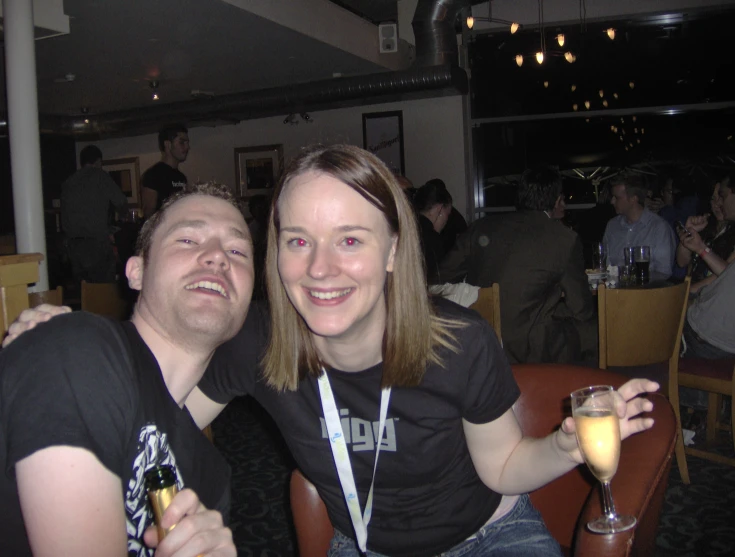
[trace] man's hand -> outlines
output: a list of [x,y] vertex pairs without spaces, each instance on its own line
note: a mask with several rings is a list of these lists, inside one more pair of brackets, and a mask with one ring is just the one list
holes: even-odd
[[34,308],[24,310],[20,315],[10,326],[7,334],[2,344],[3,348],[7,346],[14,340],[23,333],[34,328],[37,324],[45,322],[58,315],[71,312],[71,308],[67,306],[57,306],[49,304],[42,304]]
[[156,548],[156,557],[194,557],[198,556],[217,557],[236,557],[237,553],[232,537],[232,531],[223,525],[221,513],[209,510],[202,505],[195,492],[190,489],[184,489],[176,495],[162,517],[161,527],[165,529],[175,526],[162,541],[158,540],[157,528],[151,525],[144,534],[145,545]]
[[[644,397],[640,397],[641,394],[656,392],[659,388],[658,383],[646,379],[638,378],[627,382],[614,392],[616,409],[620,423],[621,441],[634,434],[650,429],[654,423],[653,418],[637,418],[642,412],[650,412],[653,408],[653,403]],[[576,429],[573,417],[568,417],[563,421],[557,437],[557,441],[561,449],[570,453],[571,457],[578,463],[585,462],[578,447],[575,434]]]

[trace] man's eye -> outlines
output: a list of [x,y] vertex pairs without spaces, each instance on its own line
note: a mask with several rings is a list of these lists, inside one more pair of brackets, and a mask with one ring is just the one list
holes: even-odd
[[232,249],[234,250],[229,250],[231,254],[241,257],[246,258],[250,257],[249,256],[246,252],[238,250]]
[[192,240],[187,238],[181,238],[183,239],[179,239],[178,242],[186,244],[194,244],[196,243]]

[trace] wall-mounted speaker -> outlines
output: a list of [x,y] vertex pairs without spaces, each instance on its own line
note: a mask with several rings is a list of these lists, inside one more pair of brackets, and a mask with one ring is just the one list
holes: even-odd
[[382,23],[378,25],[379,37],[379,49],[380,53],[394,53],[398,51],[398,41],[397,24],[393,23]]

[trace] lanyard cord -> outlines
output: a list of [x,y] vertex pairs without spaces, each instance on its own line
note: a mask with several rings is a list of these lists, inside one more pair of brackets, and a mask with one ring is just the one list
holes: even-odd
[[322,367],[322,373],[318,380],[321,401],[332,453],[347,506],[357,538],[358,546],[364,554],[367,550],[367,527],[371,519],[375,476],[385,426],[391,388],[382,389],[381,396],[379,431],[378,431],[373,475],[363,516],[361,511],[348,451],[338,411],[332,390],[326,371]]

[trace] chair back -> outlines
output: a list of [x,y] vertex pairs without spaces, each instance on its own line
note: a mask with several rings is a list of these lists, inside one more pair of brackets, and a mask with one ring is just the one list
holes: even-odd
[[469,307],[478,312],[493,328],[499,340],[502,344],[500,305],[499,283],[495,283],[487,287],[480,287],[477,301]]
[[29,303],[29,307],[32,308],[45,303],[59,306],[63,305],[63,287],[59,285],[56,289],[39,292],[28,293]]
[[[618,512],[635,516],[639,522],[635,529],[612,536],[603,536],[589,532],[585,526],[588,521],[602,514],[600,485],[583,465],[530,494],[534,506],[540,511],[549,530],[567,555],[584,556],[605,556],[652,555],[655,545],[655,537],[670,469],[676,436],[676,420],[671,406],[664,396],[658,393],[650,396],[654,403],[654,409],[649,415],[655,419],[655,428],[626,439],[623,443],[618,470],[612,482],[612,491]],[[594,384],[608,384],[618,387],[628,379],[617,373],[569,365],[543,364],[520,364],[513,366],[513,372],[522,394],[514,406],[514,412],[526,436],[542,437],[557,429],[563,419],[571,415],[570,392]]]
[[81,287],[81,310],[120,320],[128,319],[129,314],[129,309],[128,304],[122,296],[118,283],[89,283],[82,280]]
[[297,469],[292,472],[290,484],[290,500],[293,519],[297,537],[298,550],[299,557],[323,557],[327,554],[334,531],[325,506],[314,485]]
[[645,365],[678,359],[681,334],[686,313],[690,280],[688,277],[682,284],[657,288],[629,289],[607,289],[602,283],[598,289],[599,357],[599,367],[604,370],[609,366],[630,366]]

